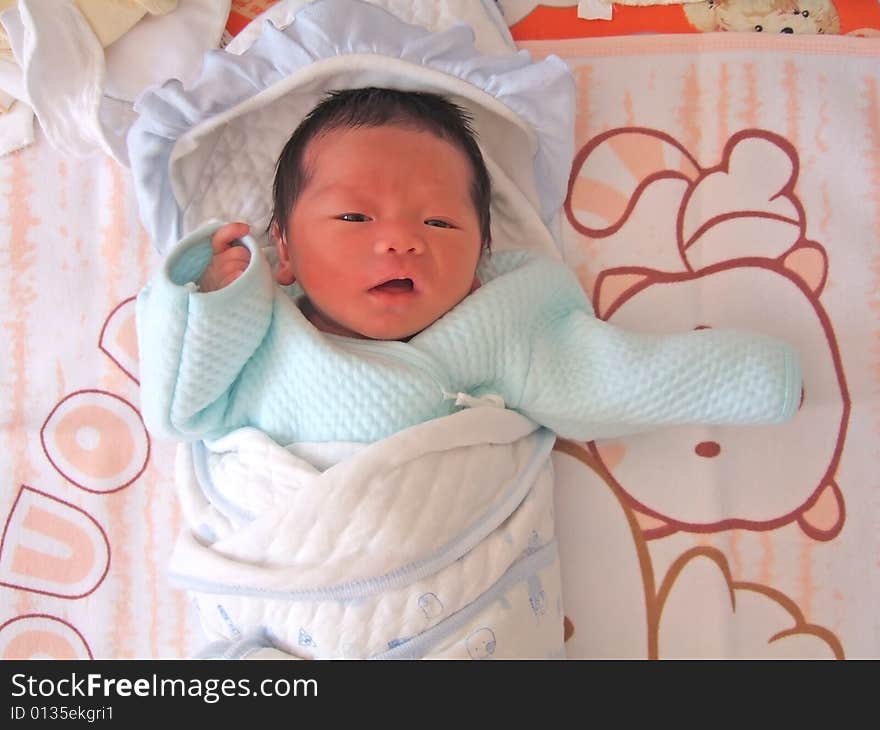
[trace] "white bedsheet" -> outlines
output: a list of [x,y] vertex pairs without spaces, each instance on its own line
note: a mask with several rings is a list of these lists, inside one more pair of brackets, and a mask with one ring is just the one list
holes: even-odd
[[147,16],[105,49],[73,0],[21,0],[0,16],[18,64],[5,62],[0,79],[0,88],[17,99],[19,110],[13,122],[0,115],[0,151],[10,151],[28,143],[32,137],[21,138],[22,119],[31,108],[52,145],[62,153],[85,157],[101,151],[127,164],[125,137],[134,117],[131,103],[146,87],[173,77],[187,83],[198,73],[204,53],[219,43],[230,7],[230,0],[180,0],[176,9],[165,15]]

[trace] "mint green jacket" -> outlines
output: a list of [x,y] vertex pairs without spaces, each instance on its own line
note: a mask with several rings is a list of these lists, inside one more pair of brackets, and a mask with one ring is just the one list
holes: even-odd
[[200,293],[194,285],[212,257],[210,237],[220,224],[212,222],[186,237],[169,253],[162,268],[137,297],[137,316],[143,418],[153,435],[188,440],[217,437],[240,427],[257,427],[279,443],[344,441],[371,442],[423,421],[455,412],[455,394],[500,396],[506,405],[562,436],[582,441],[623,435],[671,424],[751,424],[780,422],[792,416],[800,403],[801,379],[797,353],[786,343],[758,333],[707,329],[663,336],[626,331],[597,319],[577,279],[563,263],[526,251],[504,251],[485,256],[478,270],[482,286],[436,322],[406,342],[353,339],[319,332],[300,312],[293,292],[275,284],[269,264],[252,237],[245,238],[252,261],[241,277],[220,291]]

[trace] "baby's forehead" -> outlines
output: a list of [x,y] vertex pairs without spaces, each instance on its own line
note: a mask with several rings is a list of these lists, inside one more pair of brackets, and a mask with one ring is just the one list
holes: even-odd
[[[369,158],[377,155],[377,135],[381,134],[381,156],[392,156],[398,154],[408,160],[421,161],[432,155],[446,162],[451,158],[457,158],[464,163],[463,177],[471,178],[475,173],[474,166],[465,151],[454,140],[423,124],[390,122],[376,125],[359,125],[355,126],[335,125],[319,131],[307,141],[302,151],[301,164],[302,173],[306,180],[318,170],[324,171],[326,153],[343,151],[347,160],[361,156]],[[427,139],[411,141],[414,134]],[[399,136],[399,148],[393,141]],[[412,146],[417,147],[417,153],[413,153]],[[448,173],[450,165],[444,164]],[[439,148],[430,141],[439,143]]]

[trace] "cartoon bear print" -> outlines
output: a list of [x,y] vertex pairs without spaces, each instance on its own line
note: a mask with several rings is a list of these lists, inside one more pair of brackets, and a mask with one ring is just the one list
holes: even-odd
[[830,0],[708,0],[707,2],[689,3],[684,6],[686,17],[693,27],[704,32],[722,31],[797,34],[836,34],[840,32],[840,18],[834,3]]
[[[716,166],[704,167],[673,137],[644,127],[611,130],[590,141],[576,158],[566,204],[568,220],[580,234],[602,240],[605,269],[583,283],[591,290],[597,316],[619,325],[664,332],[705,327],[742,328],[763,331],[791,341],[803,354],[805,385],[801,410],[791,423],[781,426],[748,428],[676,428],[591,447],[628,498],[649,538],[679,530],[710,531],[739,527],[768,530],[795,520],[810,537],[829,541],[841,530],[845,512],[842,494],[835,480],[849,417],[849,396],[834,329],[819,299],[827,278],[828,261],[824,248],[806,237],[806,212],[795,190],[800,165],[796,149],[783,137],[761,130],[745,130],[730,137]],[[617,169],[639,173],[613,178]],[[626,242],[640,241],[636,250]],[[657,241],[647,249],[644,240]],[[811,445],[804,459],[804,444]]]
[[684,426],[628,438],[625,442],[596,443],[591,447],[638,511],[661,522],[651,527],[660,534],[675,529],[704,532],[736,527],[770,530],[797,519],[814,539],[831,539],[841,530],[844,513],[842,496],[834,478],[844,442],[849,413],[849,399],[833,327],[809,285],[798,272],[797,265],[824,259],[819,248],[806,244],[782,260],[741,259],[715,264],[693,273],[669,274],[631,268],[604,272],[596,282],[597,314],[618,326],[663,332],[711,327],[760,331],[788,340],[802,353],[804,386],[801,408],[792,421],[782,425],[748,427]]
[[773,658],[843,658],[845,654],[840,638],[822,623],[813,623],[792,598],[767,582],[744,580],[736,574],[736,567],[722,550],[712,546],[697,546],[679,551],[653,550],[639,526],[629,500],[590,451],[577,443],[558,441],[553,465],[563,477],[555,499],[566,508],[560,511],[558,536],[565,592],[565,645],[568,658],[713,658],[724,657]]

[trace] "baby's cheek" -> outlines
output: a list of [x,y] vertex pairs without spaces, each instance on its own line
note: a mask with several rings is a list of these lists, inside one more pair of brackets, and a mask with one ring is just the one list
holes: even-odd
[[341,266],[332,265],[328,262],[312,259],[301,262],[299,280],[304,289],[313,297],[318,296],[324,297],[336,294],[338,290],[344,287],[346,278],[345,271]]

